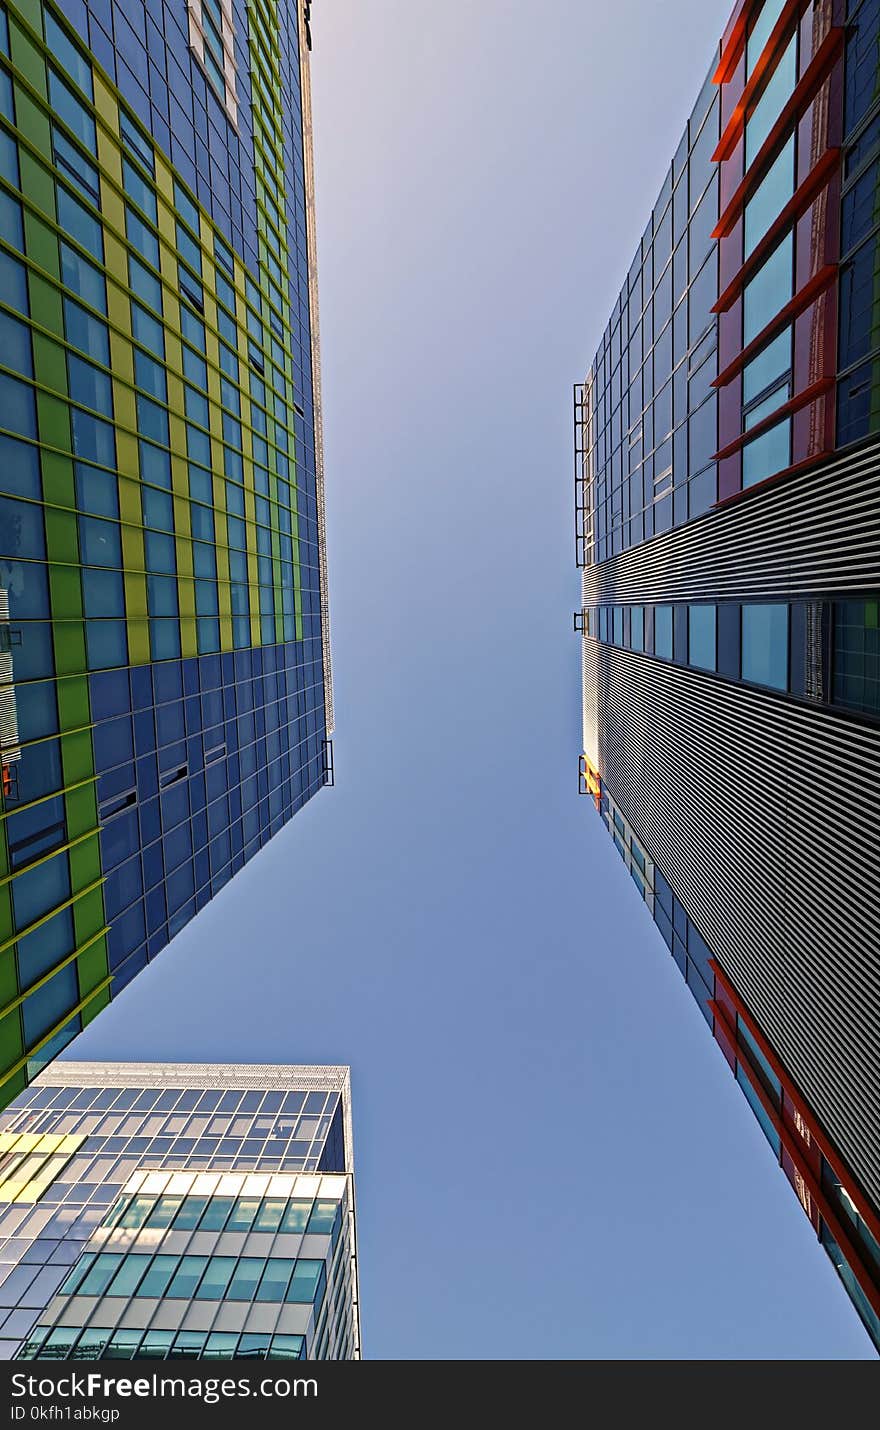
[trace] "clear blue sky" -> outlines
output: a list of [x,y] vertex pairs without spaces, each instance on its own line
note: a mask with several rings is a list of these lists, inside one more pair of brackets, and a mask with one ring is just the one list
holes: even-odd
[[319,244],[333,641],[337,699],[336,790],[323,792],[221,893],[70,1051],[76,1057],[347,1062],[352,1065],[365,1353],[374,1358],[871,1357],[869,1342],[595,814],[577,795],[579,649],[570,618],[580,599],[573,559],[572,384],[587,368],[728,13],[729,0],[551,0],[491,0],[455,5],[428,0],[318,0],[313,9]]

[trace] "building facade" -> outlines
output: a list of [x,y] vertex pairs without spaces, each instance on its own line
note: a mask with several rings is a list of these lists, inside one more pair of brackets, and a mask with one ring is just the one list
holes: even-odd
[[308,4],[303,0],[0,0],[0,950],[0,1104],[16,1094],[331,777],[332,701],[328,644],[308,61]]
[[0,1117],[0,1359],[358,1359],[360,1345],[349,1073],[347,1068],[86,1063],[63,1061],[46,1070]]
[[575,389],[577,561],[582,568],[583,750],[580,787],[594,802],[692,993],[876,1345],[880,1345],[880,901],[874,848],[880,764],[880,0],[740,0],[725,32],[586,380]]

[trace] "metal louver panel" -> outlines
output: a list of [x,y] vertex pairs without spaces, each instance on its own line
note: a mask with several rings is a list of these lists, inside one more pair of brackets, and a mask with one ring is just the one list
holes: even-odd
[[796,597],[869,589],[880,584],[880,443],[838,460],[810,470],[693,521],[584,571],[583,604],[715,599],[760,599],[787,594]]
[[[876,1204],[880,1206],[880,888],[876,868],[876,832],[880,793],[880,730],[839,715],[591,641],[590,680],[595,680],[599,738],[607,787],[708,941],[834,1143]],[[724,574],[716,570],[712,593]]]

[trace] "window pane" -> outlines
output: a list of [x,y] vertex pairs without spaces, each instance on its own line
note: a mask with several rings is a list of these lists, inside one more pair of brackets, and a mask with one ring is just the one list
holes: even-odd
[[175,1214],[181,1205],[181,1197],[162,1196],[155,1204],[154,1208],[146,1223],[148,1227],[164,1229],[170,1226],[174,1220]]
[[148,1330],[142,1342],[138,1354],[138,1359],[165,1359],[173,1338],[173,1331]]
[[308,1234],[328,1234],[332,1232],[336,1219],[339,1204],[334,1201],[316,1201],[308,1226]]
[[672,606],[656,606],[655,613],[654,654],[661,658],[671,660],[673,656],[673,625]]
[[253,1300],[258,1282],[265,1266],[263,1258],[245,1257],[240,1259],[226,1294],[226,1298],[232,1300]]
[[229,1282],[236,1264],[236,1258],[229,1256],[211,1257],[196,1294],[197,1299],[220,1300],[226,1295]]
[[743,369],[743,405],[747,406],[766,389],[791,370],[792,348],[792,330],[789,326],[773,340]]
[[293,1259],[273,1258],[268,1260],[256,1294],[256,1300],[261,1301],[279,1302],[283,1301],[295,1264]]
[[764,0],[764,4],[759,7],[759,13],[749,34],[747,45],[747,54],[746,77],[750,77],[756,63],[785,7],[786,0]]
[[713,671],[716,667],[716,609],[714,605],[690,605],[688,609],[688,661],[692,666]]
[[120,1222],[120,1227],[138,1230],[143,1226],[153,1205],[153,1199],[145,1196],[136,1196],[121,1217]]
[[50,11],[44,9],[46,41],[50,52],[78,87],[92,100],[93,95],[91,65],[69,38],[66,31],[59,25]]
[[280,1227],[285,1208],[285,1203],[283,1199],[275,1199],[267,1198],[263,1203],[254,1221],[253,1231],[272,1232],[277,1231]]
[[99,261],[103,262],[103,238],[101,225],[88,211],[82,203],[61,184],[56,184],[58,224],[61,229],[84,247]]
[[189,1299],[193,1296],[203,1273],[207,1266],[208,1260],[207,1256],[186,1255],[181,1259],[180,1264],[165,1293],[169,1297]]
[[746,345],[753,340],[792,297],[793,271],[793,235],[788,233],[745,288],[743,319],[744,326],[743,339]]
[[770,168],[747,205],[745,211],[745,244],[744,257],[748,257],[769,229],[793,194],[795,185],[795,161],[794,136],[792,135]]
[[106,323],[89,313],[67,296],[64,300],[64,328],[67,334],[67,342],[71,343],[89,358],[102,362],[105,369],[110,367],[110,349]]
[[235,1203],[226,1226],[227,1231],[246,1231],[250,1230],[258,1209],[260,1199],[252,1197],[238,1197]]
[[63,240],[60,245],[62,282],[91,306],[106,313],[106,287],[103,274],[92,264]]
[[880,599],[835,603],[834,612],[833,698],[836,703],[851,708],[876,713],[880,712]]
[[50,66],[48,73],[50,103],[56,114],[72,131],[92,155],[96,154],[96,135],[94,119],[67,84]]
[[77,1289],[79,1295],[101,1295],[106,1289],[122,1261],[122,1255],[114,1253],[101,1253],[97,1257]]
[[212,1197],[210,1200],[199,1224],[200,1230],[222,1230],[232,1208],[233,1202],[232,1197]]
[[285,1299],[289,1302],[304,1303],[311,1303],[314,1299],[321,1272],[325,1266],[322,1260],[297,1260],[294,1273]]
[[797,36],[795,33],[778,63],[761,97],[755,106],[746,124],[746,169],[750,166],[767,138],[793,91],[797,80]]
[[121,1266],[109,1286],[106,1293],[110,1296],[129,1296],[135,1294],[136,1289],[151,1259],[150,1255],[133,1253],[126,1256]]
[[880,302],[877,295],[880,290],[880,232],[861,246],[840,271],[840,367],[847,367],[870,353],[880,345]]
[[164,1295],[169,1282],[177,1266],[179,1258],[173,1255],[161,1254],[154,1257],[152,1263],[140,1285],[139,1296],[144,1297],[160,1297]]
[[157,224],[157,202],[155,194],[151,186],[141,173],[138,167],[127,158],[123,158],[123,185],[126,192],[151,220]]
[[743,487],[746,488],[783,470],[790,465],[790,451],[791,419],[787,418],[743,447],[742,460]]
[[784,604],[743,605],[742,612],[742,679],[783,690],[788,687],[788,606]]

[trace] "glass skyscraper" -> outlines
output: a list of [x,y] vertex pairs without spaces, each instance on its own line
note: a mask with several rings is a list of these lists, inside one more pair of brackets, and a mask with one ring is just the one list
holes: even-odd
[[332,705],[327,619],[308,65],[308,4],[301,0],[0,0],[0,930],[0,1104],[19,1092],[331,776]]
[[875,851],[880,762],[880,56],[880,0],[738,0],[657,200],[591,368],[575,391],[577,559],[582,569],[583,748],[581,778],[779,1162],[876,1344],[880,1347],[880,1088],[876,1012],[880,996],[880,898]]
[[0,1359],[358,1359],[360,1350],[349,1070],[335,1067],[79,1063],[59,1060],[0,1115]]

